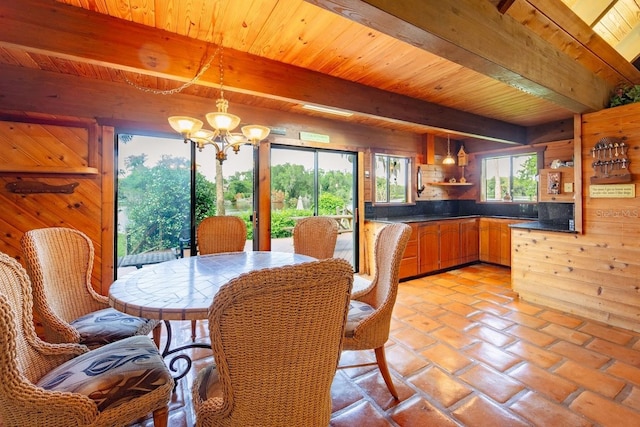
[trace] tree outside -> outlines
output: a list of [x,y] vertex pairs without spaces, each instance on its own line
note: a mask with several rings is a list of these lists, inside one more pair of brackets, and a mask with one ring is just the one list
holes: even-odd
[[[125,160],[126,169],[119,171],[118,194],[118,207],[126,219],[125,241],[126,245],[119,245],[118,257],[130,253],[137,253],[178,247],[181,234],[185,228],[189,229],[190,217],[190,162],[184,158],[178,158],[167,155],[161,157],[155,166],[145,167],[146,153],[138,156],[131,156]],[[206,179],[200,172],[196,173],[196,218],[198,222],[207,216],[215,215],[215,185]]]
[[487,200],[497,201],[502,200],[527,201],[536,201],[538,184],[536,179],[537,171],[537,154],[526,154],[524,155],[492,157],[483,160],[483,166],[485,174],[487,177],[485,181],[486,187],[485,195]]
[[538,173],[537,164],[537,155],[518,156],[514,156],[514,166],[519,165],[519,168],[514,171],[513,184],[513,200],[537,201],[538,183],[535,178]]

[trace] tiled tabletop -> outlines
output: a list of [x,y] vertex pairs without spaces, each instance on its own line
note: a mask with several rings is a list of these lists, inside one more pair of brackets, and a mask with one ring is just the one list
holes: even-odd
[[240,252],[199,256],[183,258],[144,267],[117,280],[110,286],[109,299],[111,306],[122,312],[137,316],[165,320],[193,320],[206,319],[208,309],[220,287],[241,274],[256,270],[296,264],[316,260],[311,257],[290,253],[258,251],[254,252]]

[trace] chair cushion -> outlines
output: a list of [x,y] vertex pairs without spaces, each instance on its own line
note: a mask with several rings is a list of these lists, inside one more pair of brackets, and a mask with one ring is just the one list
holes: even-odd
[[93,350],[68,361],[49,372],[38,381],[37,385],[47,390],[78,393],[85,395],[95,401],[100,411],[132,400],[168,383],[173,381],[172,377],[152,340],[146,336],[134,336]]
[[375,310],[372,306],[366,303],[359,301],[355,300],[351,300],[350,302],[347,321],[345,329],[345,337],[353,337],[356,326],[364,319],[373,313]]
[[81,337],[80,343],[85,345],[91,348],[100,346],[133,336],[137,334],[138,331],[152,320],[132,316],[118,311],[110,307],[90,313],[73,320],[70,324],[77,329]]
[[216,365],[209,365],[200,371],[198,375],[199,377],[199,387],[197,391],[199,396],[202,401],[212,398],[223,398],[222,386],[219,380],[219,374]]

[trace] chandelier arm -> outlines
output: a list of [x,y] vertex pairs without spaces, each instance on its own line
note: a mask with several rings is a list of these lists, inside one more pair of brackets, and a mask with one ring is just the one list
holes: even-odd
[[205,144],[209,145],[213,145],[216,151],[216,155],[217,154],[221,151],[222,151],[218,144],[215,140],[211,141],[207,141]]
[[227,151],[231,148],[235,151],[238,152],[241,146],[246,144],[246,142],[244,141],[239,141],[231,142],[225,141],[224,148],[225,153]]

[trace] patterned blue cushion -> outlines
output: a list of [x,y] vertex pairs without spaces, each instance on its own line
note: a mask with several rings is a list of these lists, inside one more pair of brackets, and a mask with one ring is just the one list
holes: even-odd
[[48,373],[37,382],[38,386],[48,390],[55,391],[79,393],[87,396],[96,402],[100,411],[120,404],[143,395],[161,386],[173,381],[171,375],[153,342],[148,336],[135,336],[107,345],[83,354],[66,362]]
[[118,311],[112,308],[106,308],[101,310],[93,312],[73,320],[70,324],[77,329],[81,336],[80,343],[92,348],[97,347],[136,335],[138,330],[143,327],[151,321],[148,319],[132,316]]
[[355,300],[351,300],[349,307],[347,322],[345,329],[345,337],[353,337],[355,327],[364,319],[373,313],[375,310],[372,306],[363,302]]

